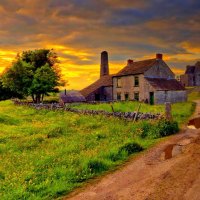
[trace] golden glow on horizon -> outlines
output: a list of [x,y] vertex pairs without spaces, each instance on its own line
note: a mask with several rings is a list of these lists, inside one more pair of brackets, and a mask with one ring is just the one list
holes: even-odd
[[[78,50],[74,49],[60,45],[46,45],[46,48],[53,48],[59,57],[61,70],[63,75],[64,79],[68,80],[69,86],[66,87],[69,89],[81,89],[87,86],[99,78],[100,65],[99,61],[94,60],[94,62],[99,64],[76,64],[75,60],[70,57],[71,56],[76,55],[76,61],[81,60],[90,60],[90,56],[94,56],[85,50]],[[198,59],[198,55],[200,48],[194,47],[189,50],[193,52],[193,54],[164,55],[164,60],[168,62],[176,60],[185,61],[191,61],[191,64],[195,64],[192,62],[194,59]],[[8,50],[0,49],[0,62],[1,64],[0,71],[1,74],[5,68],[11,65],[12,62],[16,56],[17,52],[12,50]],[[121,61],[113,62],[109,62],[110,69],[110,73],[113,74],[117,73],[121,69],[126,65],[126,61]],[[184,73],[185,69],[179,69],[175,66],[171,66],[173,72],[179,75]],[[150,55],[146,56],[136,59],[135,61],[152,58],[155,58],[155,53]],[[188,49],[191,47],[188,43],[184,43],[183,46]]]

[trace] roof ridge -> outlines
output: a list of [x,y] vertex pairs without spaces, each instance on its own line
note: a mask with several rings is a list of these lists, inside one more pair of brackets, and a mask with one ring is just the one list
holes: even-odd
[[157,63],[157,59],[155,58],[151,59],[149,59],[145,60],[137,61],[125,66],[125,67],[120,70],[115,76],[121,76],[135,74],[139,74],[143,73],[151,68],[156,61]]
[[137,61],[133,61],[132,65],[133,64],[139,62],[143,62],[147,61],[154,60],[156,61],[157,59],[156,58],[152,58],[150,59],[141,60]]

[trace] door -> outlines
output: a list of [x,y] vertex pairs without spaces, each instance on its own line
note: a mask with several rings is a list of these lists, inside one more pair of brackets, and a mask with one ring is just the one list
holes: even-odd
[[129,99],[129,93],[125,93],[125,100],[128,101]]
[[154,105],[154,92],[150,92],[150,105]]
[[100,101],[100,94],[95,94],[95,101]]

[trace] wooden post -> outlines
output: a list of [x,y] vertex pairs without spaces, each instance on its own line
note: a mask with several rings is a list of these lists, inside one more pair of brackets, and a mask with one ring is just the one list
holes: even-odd
[[114,109],[112,104],[111,103],[111,108],[113,113],[114,113]]
[[167,120],[172,120],[171,107],[171,103],[170,102],[166,102],[165,105],[165,116]]
[[138,107],[137,111],[135,115],[134,120],[135,122],[137,119],[137,117],[141,106],[141,102]]

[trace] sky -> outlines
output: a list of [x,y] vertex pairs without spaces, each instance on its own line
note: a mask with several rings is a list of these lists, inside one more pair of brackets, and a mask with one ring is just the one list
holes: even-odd
[[110,72],[115,73],[124,67],[128,59],[132,59],[138,61],[143,59],[154,58],[156,53],[163,53],[164,60],[170,66],[174,73],[179,74],[184,73],[186,65],[192,65],[200,59],[200,0],[175,0],[171,1],[167,0],[0,0],[0,74],[6,67],[10,66],[17,53],[27,50],[32,50],[42,48],[47,48],[52,49],[58,54],[64,79],[68,81],[67,89],[82,89],[99,78],[100,62],[100,53],[105,50],[108,52]]

